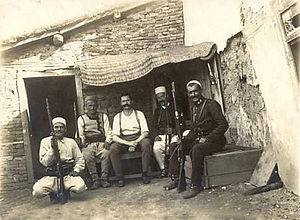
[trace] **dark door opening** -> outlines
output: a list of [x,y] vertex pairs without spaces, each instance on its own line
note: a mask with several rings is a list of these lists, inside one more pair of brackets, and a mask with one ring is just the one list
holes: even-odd
[[33,166],[34,176],[35,179],[39,178],[45,175],[45,168],[39,161],[39,151],[41,139],[50,135],[50,128],[47,115],[46,104],[46,98],[48,98],[50,107],[52,119],[54,117],[60,116],[65,118],[67,122],[67,137],[74,137],[75,131],[75,121],[73,107],[73,103],[76,102],[76,97],[75,80],[74,76],[56,76],[54,77],[45,77],[29,78],[24,80],[27,93],[28,102],[30,117],[30,131]]

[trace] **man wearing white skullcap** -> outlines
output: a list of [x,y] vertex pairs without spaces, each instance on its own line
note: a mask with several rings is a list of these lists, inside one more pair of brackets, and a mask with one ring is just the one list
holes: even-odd
[[[99,188],[100,186],[105,187],[110,187],[109,178],[109,172],[110,164],[109,157],[110,155],[109,146],[112,142],[112,132],[108,117],[106,113],[102,112],[98,112],[98,104],[96,96],[87,96],[85,99],[85,107],[86,113],[78,117],[78,128],[79,136],[82,142],[82,152],[85,159],[88,170],[92,179],[92,185],[88,188],[92,190]],[[96,165],[99,161],[101,164],[101,178],[99,178]]]
[[150,132],[150,136],[154,141],[153,148],[153,152],[156,159],[161,170],[161,177],[166,177],[168,173],[167,171],[168,161],[168,157],[169,145],[178,142],[178,137],[175,133],[175,126],[174,109],[172,104],[168,101],[166,91],[166,86],[160,86],[155,88],[155,93],[158,104],[157,108],[155,109],[154,114],[152,120],[152,124]]
[[[192,124],[190,132],[184,138],[182,143],[184,148],[185,153],[190,155],[192,163],[192,168],[191,187],[187,191],[183,193],[183,198],[186,199],[194,197],[203,190],[202,180],[204,161],[204,156],[206,156],[219,151],[225,146],[226,141],[224,134],[228,128],[228,124],[222,112],[220,104],[214,100],[203,97],[202,92],[203,88],[200,82],[196,80],[191,80],[186,84],[187,94],[193,104],[192,109]],[[178,181],[179,166],[178,161],[177,154],[174,152],[177,148],[170,146],[170,154],[176,155],[170,159],[170,174],[176,177],[164,188],[167,190],[176,188]]]
[[[76,193],[80,193],[86,190],[85,184],[83,180],[78,174],[85,168],[85,164],[83,156],[77,144],[73,139],[65,137],[66,131],[66,120],[61,117],[57,117],[52,120],[54,135],[42,139],[40,145],[40,150],[39,155],[40,159],[40,163],[47,167],[47,171],[46,176],[41,179],[34,184],[33,189],[33,196],[40,198],[49,195],[52,202],[57,202],[56,192],[58,192],[57,177],[52,175],[56,169],[57,158],[56,158],[54,153],[53,146],[56,145],[59,151],[61,161],[63,165],[64,169],[64,183],[66,191],[71,191]],[[52,173],[50,176],[50,171]]]

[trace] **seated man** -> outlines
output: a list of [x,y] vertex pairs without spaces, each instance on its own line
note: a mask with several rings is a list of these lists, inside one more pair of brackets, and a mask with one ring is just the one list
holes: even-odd
[[[196,196],[203,189],[202,184],[202,179],[204,164],[204,156],[220,151],[225,145],[226,141],[224,134],[228,128],[228,124],[222,112],[220,105],[214,100],[206,98],[202,96],[202,86],[200,82],[196,80],[192,80],[186,84],[187,93],[193,104],[192,113],[192,130],[184,137],[182,142],[185,153],[190,155],[192,163],[192,168],[191,187],[184,193],[183,198],[186,199]],[[170,145],[170,153],[175,156],[170,157],[170,165],[171,183],[163,187],[167,190],[176,188],[178,181],[179,167],[178,162],[177,153],[173,153],[176,149],[176,145]]]
[[[86,162],[87,167],[93,181],[93,183],[90,189],[94,190],[100,187],[100,186],[109,188],[110,184],[108,180],[109,176],[109,168],[110,164],[109,157],[109,146],[112,141],[112,133],[108,117],[105,113],[98,113],[97,111],[98,105],[96,97],[92,96],[86,96],[85,102],[86,114],[79,116],[78,121],[78,127],[79,137],[81,138],[82,146],[82,153]],[[97,162],[101,162],[101,180],[99,180],[96,164]]]
[[[64,137],[66,130],[66,119],[59,117],[52,119],[53,128],[54,132],[54,137],[50,136],[42,139],[40,146],[40,162],[50,170],[56,171],[57,158],[56,157],[53,149],[54,145],[57,146],[62,164],[67,168],[64,173],[64,182],[65,190],[70,191],[77,193],[81,193],[87,189],[83,180],[78,174],[85,168],[85,164],[84,159],[79,148],[74,140],[70,138]],[[50,194],[50,200],[56,203],[57,199],[56,195],[58,192],[57,177],[52,175],[46,176],[36,182],[33,187],[32,195],[40,198]]]
[[152,138],[154,139],[153,152],[156,159],[161,170],[161,177],[166,177],[168,173],[167,174],[167,169],[166,165],[168,165],[168,161],[165,160],[167,155],[165,154],[168,152],[169,144],[175,143],[178,141],[178,137],[175,133],[175,115],[173,106],[167,99],[166,93],[166,89],[164,86],[160,86],[155,88],[155,92],[158,104],[157,108],[155,109],[150,133]]
[[121,95],[121,106],[123,107],[123,111],[119,113],[114,117],[113,124],[113,139],[114,143],[112,144],[110,149],[111,151],[110,157],[115,174],[119,181],[118,183],[119,187],[123,187],[124,185],[120,155],[129,151],[135,151],[138,147],[142,152],[142,173],[143,183],[146,184],[150,183],[148,176],[148,169],[150,164],[151,154],[152,147],[150,139],[146,137],[148,137],[148,128],[146,120],[144,114],[140,111],[133,109],[132,104],[133,102],[131,97],[129,94]]

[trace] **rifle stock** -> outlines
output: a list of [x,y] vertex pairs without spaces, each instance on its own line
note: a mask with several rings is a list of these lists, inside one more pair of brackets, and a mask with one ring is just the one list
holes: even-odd
[[179,176],[178,182],[177,191],[180,192],[184,191],[186,189],[185,172],[184,168],[185,162],[185,154],[182,142],[182,134],[180,124],[179,111],[178,113],[176,98],[175,84],[176,83],[172,82],[172,95],[174,107],[175,114],[175,118],[176,132],[179,138],[179,146],[178,148],[180,165]]
[[[57,162],[56,166],[57,174],[57,175],[59,179],[59,183],[57,184],[58,190],[58,198],[60,202],[61,203],[63,204],[67,202],[67,196],[65,192],[64,179],[63,180],[62,164],[57,144],[52,145],[52,146]],[[52,123],[52,119],[51,115],[49,101],[47,97],[46,100],[46,104],[47,114],[51,131],[52,137],[53,139],[57,139],[56,138],[54,134],[54,131]]]

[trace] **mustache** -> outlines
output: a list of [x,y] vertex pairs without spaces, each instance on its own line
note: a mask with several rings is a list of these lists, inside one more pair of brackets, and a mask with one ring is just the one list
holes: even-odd
[[122,105],[122,107],[131,107],[131,105],[129,104],[126,104]]

